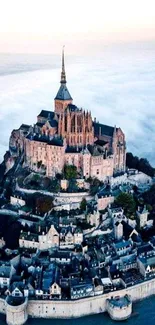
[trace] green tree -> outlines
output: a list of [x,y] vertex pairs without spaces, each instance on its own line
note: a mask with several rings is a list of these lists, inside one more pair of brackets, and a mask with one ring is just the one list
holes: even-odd
[[95,178],[90,178],[90,193],[91,195],[95,195],[97,193],[101,186],[103,186],[103,184],[99,179]]
[[142,196],[145,203],[151,205],[152,207],[155,203],[155,184],[153,184],[150,189],[146,192],[144,192]]
[[51,197],[41,196],[37,198],[36,201],[36,209],[38,213],[43,214],[47,213],[49,211],[53,208],[53,198]]
[[72,179],[77,178],[77,170],[76,166],[70,165],[65,165],[64,168],[64,175],[65,179]]
[[140,158],[140,160],[137,156],[133,156],[133,154],[131,153],[127,153],[126,158],[126,164],[128,168],[132,168],[137,169],[137,170],[142,172],[152,177],[155,175],[155,170],[150,164],[147,159],[143,158]]
[[83,198],[80,205],[80,209],[83,211],[86,211],[87,203],[86,199],[84,198]]
[[124,210],[125,215],[129,217],[130,217],[135,213],[136,209],[136,203],[132,195],[127,193],[120,193],[117,197],[115,201],[117,205],[123,208]]

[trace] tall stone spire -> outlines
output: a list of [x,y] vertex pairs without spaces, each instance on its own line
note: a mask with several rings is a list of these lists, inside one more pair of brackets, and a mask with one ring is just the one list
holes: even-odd
[[55,112],[59,114],[60,113],[64,112],[65,108],[70,104],[72,104],[73,100],[67,88],[66,83],[67,83],[66,78],[65,68],[64,53],[64,47],[63,45],[62,54],[62,69],[61,74],[60,87],[54,100],[55,100]]
[[64,54],[64,47],[66,46],[63,46],[62,53],[62,66],[61,79],[60,83],[62,84],[66,84],[66,76],[65,69]]

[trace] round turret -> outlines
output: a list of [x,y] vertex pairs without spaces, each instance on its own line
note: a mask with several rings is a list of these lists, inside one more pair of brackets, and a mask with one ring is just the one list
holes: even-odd
[[107,308],[106,308],[108,313],[113,320],[120,321],[128,319],[131,315],[132,311],[132,303],[131,298],[127,295],[126,295],[122,297],[111,297],[111,299],[107,299],[106,304]]
[[16,297],[8,296],[6,299],[5,303],[6,307],[6,323],[9,325],[23,325],[27,320],[28,316],[27,311],[27,307],[28,299],[24,297]]

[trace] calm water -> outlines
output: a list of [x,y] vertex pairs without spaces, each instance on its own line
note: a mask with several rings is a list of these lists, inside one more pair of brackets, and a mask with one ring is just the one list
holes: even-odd
[[[144,43],[139,44],[123,44],[119,46],[107,47],[94,56],[90,53],[86,56],[81,57],[77,56],[72,56],[66,53],[66,59],[67,85],[76,105],[92,111],[92,115],[105,124],[120,126],[125,131],[127,142],[127,148],[137,155],[147,157],[155,167],[155,90],[155,43]],[[37,114],[43,109],[53,110],[53,100],[57,92],[59,85],[61,64],[59,55],[32,55],[0,54],[0,159],[8,147],[8,142],[10,133],[13,128],[18,128],[23,122],[32,124],[35,123]]]
[[[155,323],[155,297],[151,297],[135,304],[134,303],[133,310],[133,314],[130,319],[125,321],[119,322],[115,322],[110,319],[108,315],[104,313],[105,314],[94,315],[77,319],[67,320],[51,319],[47,320],[43,319],[29,319],[26,324],[29,325],[104,325],[102,324],[111,325],[117,324],[126,325],[154,325]],[[0,325],[6,324],[5,323],[5,316],[1,315],[0,316]]]

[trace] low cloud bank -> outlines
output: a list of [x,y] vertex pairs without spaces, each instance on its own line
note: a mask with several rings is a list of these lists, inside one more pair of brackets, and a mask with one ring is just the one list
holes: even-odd
[[[102,53],[102,57],[94,57],[85,58],[71,57],[66,59],[67,63],[67,85],[76,105],[92,111],[92,115],[105,124],[120,126],[126,134],[127,144],[127,150],[141,157],[145,157],[149,159],[153,166],[155,166],[155,90],[155,51],[151,50],[139,51],[135,50],[127,52]],[[5,72],[2,60],[3,72],[0,66],[0,156],[1,160],[8,147],[9,136],[12,129],[17,128],[23,123],[34,124],[37,116],[41,109],[53,110],[53,101],[59,86],[60,69],[59,67],[60,58],[51,57],[51,66],[49,60],[44,63],[45,56],[41,57],[42,63],[37,64],[36,69],[33,69],[34,56],[30,65],[31,58],[25,65],[25,70],[21,72],[21,67],[20,62],[15,62],[9,58],[9,65],[7,65],[7,60],[5,57]]]

